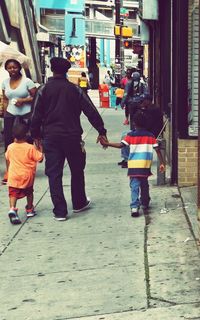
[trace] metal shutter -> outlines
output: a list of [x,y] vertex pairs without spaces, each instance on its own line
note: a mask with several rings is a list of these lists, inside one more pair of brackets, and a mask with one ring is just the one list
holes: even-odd
[[191,32],[190,36],[191,42],[191,56],[189,59],[189,71],[191,75],[190,79],[189,88],[190,97],[189,99],[191,107],[191,111],[189,117],[190,122],[188,130],[189,136],[198,136],[198,80],[199,48],[199,8],[196,6],[193,7],[191,18]]

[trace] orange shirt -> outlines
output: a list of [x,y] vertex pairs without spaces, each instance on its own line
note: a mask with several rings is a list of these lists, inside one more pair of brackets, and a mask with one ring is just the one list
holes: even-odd
[[124,89],[120,88],[117,88],[115,91],[115,93],[116,97],[121,98],[123,98],[124,93]]
[[32,145],[25,142],[20,143],[14,142],[8,146],[8,148],[5,154],[6,160],[10,161],[9,162],[8,175],[8,186],[17,188],[22,189],[29,187],[33,185],[36,169],[37,162],[43,159],[43,154],[39,151]]

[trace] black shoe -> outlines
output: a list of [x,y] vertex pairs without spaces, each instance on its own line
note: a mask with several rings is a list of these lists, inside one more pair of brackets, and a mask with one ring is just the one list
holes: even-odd
[[138,209],[137,211],[132,209],[131,214],[132,217],[134,218],[139,217],[139,213]]
[[123,161],[125,162],[121,165],[121,168],[128,168],[128,164],[127,161]]
[[87,202],[86,203],[82,208],[78,209],[73,209],[74,214],[75,213],[78,213],[86,210],[89,209],[90,205],[91,205],[91,201],[89,197],[87,197]]
[[127,161],[123,160],[119,162],[118,161],[118,165],[120,165],[120,166],[125,162]]

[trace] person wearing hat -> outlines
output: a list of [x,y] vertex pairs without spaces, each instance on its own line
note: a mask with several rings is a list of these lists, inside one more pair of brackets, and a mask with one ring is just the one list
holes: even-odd
[[85,114],[91,124],[98,132],[97,143],[102,136],[106,139],[106,131],[103,120],[91,100],[79,87],[72,83],[66,78],[66,74],[71,66],[68,60],[60,57],[53,57],[50,61],[53,77],[49,78],[46,84],[41,86],[38,90],[33,105],[33,114],[31,122],[31,135],[38,146],[43,139],[43,147],[46,161],[45,166],[45,172],[48,177],[51,197],[54,206],[53,211],[55,220],[59,221],[63,221],[67,219],[68,211],[67,202],[64,196],[62,181],[63,171],[65,160],[67,160],[71,174],[71,197],[74,212],[80,212],[89,208],[91,201],[86,195],[85,186],[84,170],[86,162],[86,154],[82,137],[83,130],[81,126],[80,117],[82,112]]
[[126,125],[130,124],[129,123],[129,117],[132,110],[131,109],[135,108],[135,107],[139,101],[138,99],[141,94],[147,91],[147,88],[144,82],[140,80],[140,73],[136,71],[135,70],[132,74],[131,80],[128,81],[125,87],[125,91],[124,96],[121,103],[121,108],[123,109],[124,107],[125,111],[125,119],[123,124]]

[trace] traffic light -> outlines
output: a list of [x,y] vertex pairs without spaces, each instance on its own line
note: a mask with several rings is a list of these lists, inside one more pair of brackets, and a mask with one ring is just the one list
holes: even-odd
[[131,27],[123,26],[121,28],[121,36],[125,38],[131,38],[133,35],[133,31]]
[[132,49],[132,44],[133,46],[132,40],[124,40],[123,45],[124,43],[124,48],[127,49]]

